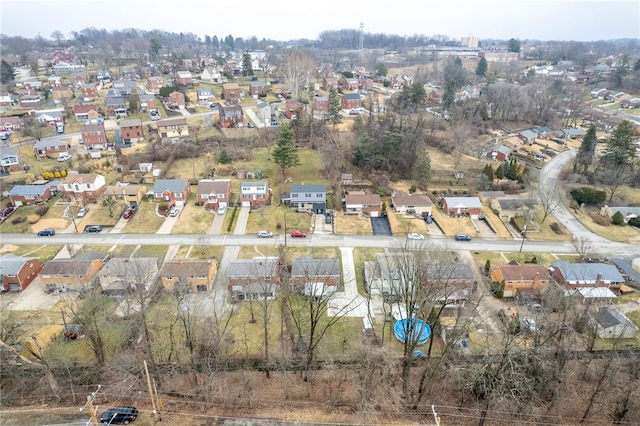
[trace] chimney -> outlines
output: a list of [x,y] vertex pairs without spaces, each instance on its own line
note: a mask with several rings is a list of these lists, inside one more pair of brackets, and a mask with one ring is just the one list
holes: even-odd
[[601,273],[598,273],[596,279],[596,284],[595,282],[596,287],[599,286],[602,281],[602,277]]

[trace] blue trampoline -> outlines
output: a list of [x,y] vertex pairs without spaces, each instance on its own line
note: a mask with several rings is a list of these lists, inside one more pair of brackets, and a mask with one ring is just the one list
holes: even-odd
[[[395,322],[394,327],[394,333],[397,339],[401,342],[405,342],[407,332],[414,334],[415,332],[417,339],[417,344],[420,345],[425,344],[429,340],[431,333],[430,327],[427,323],[419,319],[412,318],[408,319],[402,319]],[[415,338],[410,335],[411,340]]]

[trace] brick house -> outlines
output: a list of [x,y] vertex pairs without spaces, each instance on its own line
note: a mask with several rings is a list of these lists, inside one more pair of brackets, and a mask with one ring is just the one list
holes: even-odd
[[60,153],[68,153],[69,151],[67,143],[65,141],[57,139],[45,139],[37,141],[34,145],[34,151],[35,155],[39,158],[46,157],[50,157],[57,158]]
[[328,113],[330,105],[329,100],[327,96],[316,96],[313,100],[313,109],[314,113]]
[[532,130],[525,130],[518,133],[517,136],[520,139],[525,143],[531,145],[534,143],[538,135],[538,133]]
[[74,104],[73,111],[76,121],[82,122],[83,121],[87,121],[96,120],[101,117],[98,107],[96,105],[90,104],[82,105],[84,104]]
[[84,102],[90,102],[98,98],[98,90],[95,84],[93,83],[85,83],[80,85],[81,92],[81,96]]
[[294,208],[311,211],[317,214],[324,214],[326,210],[326,197],[327,193],[325,185],[291,185],[288,200],[289,198],[289,205]]
[[54,259],[47,262],[43,265],[39,275],[41,283],[46,285],[59,287],[64,290],[65,288],[82,289],[85,285],[89,284],[102,268],[103,264],[101,259],[89,259],[85,260],[72,258],[66,258],[64,259]]
[[98,273],[97,278],[103,292],[107,294],[118,294],[131,292],[143,287],[148,293],[154,288],[158,272],[158,258],[139,257],[141,258],[111,258]]
[[191,191],[189,182],[185,179],[159,179],[155,181],[153,189],[154,200],[158,202],[164,201],[173,206],[184,206],[186,203]]
[[372,217],[379,217],[381,212],[382,200],[378,194],[368,194],[357,192],[352,192],[352,193],[345,195],[345,214],[366,214]]
[[263,95],[266,95],[267,91],[267,87],[266,82],[256,81],[252,81],[250,84],[250,95],[256,98]]
[[232,188],[230,179],[218,179],[214,180],[208,179],[203,179],[198,182],[196,193],[196,198],[198,205],[202,205],[207,209],[216,210],[220,207],[228,207],[231,200]]
[[144,139],[144,130],[142,122],[139,118],[137,119],[133,119],[121,120],[119,124],[120,132],[123,143],[128,144],[145,140]]
[[280,285],[279,268],[279,261],[278,257],[257,257],[252,259],[237,259],[230,262],[227,269],[228,289],[231,294],[232,300],[262,299],[274,299]]
[[503,162],[507,160],[512,152],[511,148],[504,145],[500,145],[491,148],[491,150],[487,152],[486,157],[491,160],[496,161]]
[[34,108],[38,106],[42,103],[42,100],[38,94],[26,94],[28,95],[23,95],[19,97],[20,106],[23,108]]
[[201,74],[201,80],[211,82],[218,83],[222,80],[222,75],[219,70],[218,70],[214,67],[209,66],[204,69]]
[[550,265],[549,270],[552,277],[557,283],[568,289],[573,290],[580,288],[593,288],[604,287],[613,290],[619,290],[621,285],[625,284],[625,280],[616,267],[612,265],[601,263],[569,263],[565,261],[556,261]]
[[135,207],[141,203],[147,191],[147,187],[143,185],[108,185],[103,194],[103,199],[110,199],[121,200],[130,207]]
[[157,102],[155,96],[150,94],[140,94],[139,97],[140,103],[140,107],[141,111],[145,111],[149,112],[153,111],[157,111]]
[[255,209],[265,205],[271,205],[271,188],[269,188],[269,180],[264,181],[243,181],[241,185],[240,202],[243,207],[250,207],[251,209]]
[[206,88],[198,88],[197,91],[197,100],[198,104],[208,104],[215,101],[215,97],[212,88],[204,87]]
[[441,208],[446,213],[452,216],[458,216],[465,215],[469,216],[473,219],[477,219],[481,213],[482,203],[478,197],[443,197],[440,201]]
[[8,91],[0,91],[0,107],[7,107],[11,106],[11,102],[12,102],[11,96]]
[[186,104],[185,96],[183,93],[176,91],[173,92],[168,95],[168,105],[175,108],[178,107],[184,107]]
[[14,206],[38,204],[48,201],[51,197],[57,193],[62,185],[62,182],[55,180],[54,181],[43,183],[23,185],[15,185],[9,192],[9,199]]
[[175,74],[175,83],[176,83],[183,86],[191,86],[193,83],[192,76],[191,72],[187,71],[177,71]]
[[291,120],[303,118],[304,116],[304,105],[299,101],[295,99],[286,99],[284,109],[285,109],[284,113],[287,118]]
[[163,78],[159,76],[152,76],[147,78],[147,82],[146,86],[148,90],[155,94],[159,94],[160,89],[164,87],[165,87],[165,82]]
[[359,89],[359,80],[356,78],[343,78],[341,81],[341,86],[343,90],[356,91]]
[[500,283],[504,281],[504,297],[515,297],[519,296],[520,291],[524,289],[535,289],[539,291],[543,290],[549,285],[550,277],[548,270],[543,265],[533,264],[521,264],[515,261],[505,265],[491,265],[489,275],[492,281]]
[[428,196],[424,194],[412,194],[401,191],[394,191],[391,196],[392,206],[395,213],[414,215],[421,217],[430,216],[432,212],[432,209],[434,204]]
[[0,283],[4,291],[22,291],[27,288],[32,281],[36,278],[42,267],[38,258],[17,256],[12,254],[7,254],[0,257]]
[[233,105],[227,106],[222,104],[219,108],[219,114],[221,127],[225,128],[229,128],[244,127],[244,116],[243,112],[242,107],[238,105]]
[[241,95],[241,89],[238,83],[223,83],[222,86],[222,96],[224,100],[232,103],[236,103],[240,101]]
[[344,94],[341,99],[341,107],[348,110],[362,107],[362,100],[359,94],[355,93],[350,93],[348,94]]
[[0,131],[5,132],[17,132],[22,131],[24,123],[23,118],[14,116],[10,116],[8,117],[0,117]]
[[81,129],[82,140],[86,150],[91,150],[98,149],[96,150],[106,149],[108,142],[104,125],[104,122],[99,124],[92,124],[84,125]]
[[159,135],[163,138],[175,138],[183,136],[188,136],[189,134],[186,118],[182,117],[178,118],[162,120],[157,122],[157,127]]
[[113,96],[105,98],[105,104],[107,111],[108,117],[118,117],[116,116],[127,117],[127,110],[125,98],[121,96]]
[[64,189],[66,198],[71,201],[77,201],[84,205],[88,203],[88,202],[97,203],[100,198],[106,189],[106,184],[105,177],[99,174],[92,173],[88,174],[68,174],[64,181]]
[[338,79],[335,77],[324,77],[322,80],[322,89],[326,91],[330,90],[330,88],[338,89]]
[[180,292],[195,293],[201,293],[210,292],[213,287],[213,281],[217,272],[218,262],[216,258],[206,259],[182,258],[174,258],[164,263],[159,273],[161,282],[165,290]]
[[61,103],[65,103],[73,98],[73,92],[70,87],[66,86],[56,87],[52,88],[52,98],[56,104]]
[[337,290],[340,283],[341,273],[341,267],[338,259],[315,259],[307,256],[293,260],[291,274],[291,288],[300,292],[309,297],[323,297],[332,294]]

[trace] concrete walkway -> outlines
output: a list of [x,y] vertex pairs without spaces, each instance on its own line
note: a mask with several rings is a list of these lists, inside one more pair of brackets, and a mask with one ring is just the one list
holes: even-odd
[[[334,293],[329,302],[328,315],[333,316],[340,315],[344,316],[365,318],[369,316],[367,299],[359,294],[357,287],[356,274],[353,257],[353,247],[340,247],[342,262],[344,286],[344,291]],[[372,309],[371,315],[375,314]]]

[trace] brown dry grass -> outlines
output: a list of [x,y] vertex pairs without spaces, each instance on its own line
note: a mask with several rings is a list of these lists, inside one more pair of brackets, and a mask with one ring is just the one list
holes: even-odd
[[369,218],[358,215],[347,215],[340,211],[336,213],[335,220],[335,230],[336,234],[349,235],[371,235],[373,231],[371,225]]
[[183,208],[178,219],[172,229],[172,233],[181,234],[208,234],[214,219],[214,214],[206,211],[203,207],[195,206],[195,194],[192,193],[187,204]]
[[499,238],[508,239],[512,237],[510,232],[508,230],[505,225],[499,217],[494,214],[490,207],[483,205],[482,208],[482,213],[486,219],[491,225]]
[[457,233],[463,233],[473,237],[478,235],[469,217],[451,217],[443,213],[441,209],[435,206],[432,210],[432,215],[447,236],[453,236]]
[[428,230],[424,221],[412,215],[404,215],[391,212],[388,217],[393,235],[406,234],[414,232],[426,235],[428,235]]

